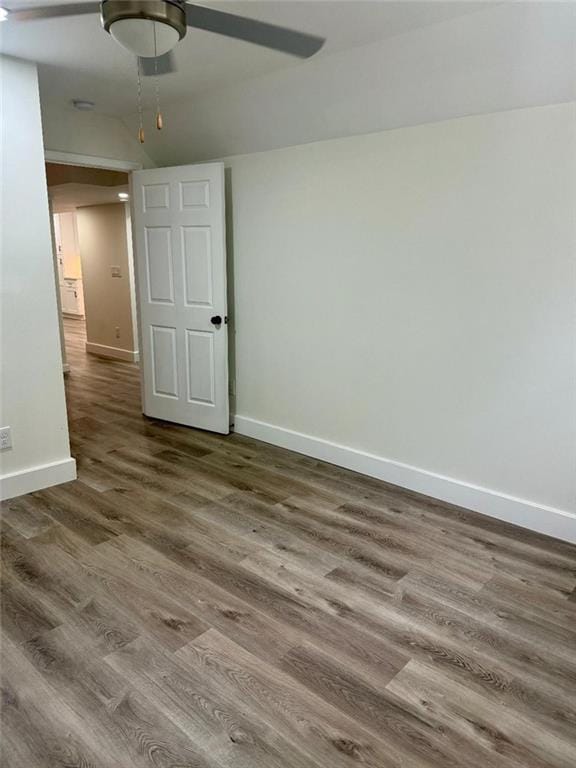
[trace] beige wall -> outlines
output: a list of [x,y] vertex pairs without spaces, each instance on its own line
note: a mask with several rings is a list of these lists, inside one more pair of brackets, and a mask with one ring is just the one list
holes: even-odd
[[497,113],[230,158],[229,254],[233,265],[236,364],[237,430],[363,470],[389,480],[576,541],[576,355],[574,350],[576,291],[576,111],[574,103]]
[[0,452],[0,497],[7,498],[75,478],[75,463],[70,454],[61,358],[52,244],[43,151],[36,66],[26,62],[0,56],[1,112],[1,135],[0,278],[0,427],[11,426],[13,447]]
[[[127,239],[126,206],[122,203],[109,204],[77,208],[77,221],[84,288],[85,310],[87,333],[87,349],[92,352],[128,359],[132,359],[137,346],[132,318],[131,291],[130,284],[131,266],[129,262]],[[121,278],[112,277],[111,266],[119,266],[121,273]]]

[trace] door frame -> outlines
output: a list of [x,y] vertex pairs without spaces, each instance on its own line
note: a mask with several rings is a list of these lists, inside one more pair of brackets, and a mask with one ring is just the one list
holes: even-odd
[[[131,171],[144,169],[142,163],[131,161],[45,149],[44,154],[45,162],[82,167],[89,167],[110,170],[123,171],[129,174],[129,183],[131,183]],[[131,311],[134,332],[134,336],[140,346],[136,292],[134,258],[131,225],[130,203],[128,201],[125,205],[126,213],[128,258]],[[59,332],[61,343],[61,353],[63,373],[69,373],[70,367],[67,361],[64,338],[63,318],[59,290],[57,272],[55,276],[58,311]],[[54,267],[57,268],[51,201],[49,199],[49,211],[52,236]],[[138,361],[139,352],[134,362]]]
[[45,150],[44,155],[45,161],[57,164],[99,168],[109,170],[113,170],[129,172],[135,170],[140,170],[144,167],[141,163],[102,157],[51,150]]

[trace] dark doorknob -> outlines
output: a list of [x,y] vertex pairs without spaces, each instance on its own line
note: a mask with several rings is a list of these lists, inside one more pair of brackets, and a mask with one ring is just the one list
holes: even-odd
[[222,317],[218,315],[211,317],[210,321],[213,325],[218,326],[222,324]]

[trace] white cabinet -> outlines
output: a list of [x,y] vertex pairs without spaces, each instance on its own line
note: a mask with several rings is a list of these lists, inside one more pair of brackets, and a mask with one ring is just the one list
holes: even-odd
[[62,313],[69,315],[84,316],[84,305],[82,285],[82,280],[64,278],[60,286]]
[[63,277],[66,279],[82,279],[76,216],[76,212],[65,212],[55,215],[58,220],[58,224],[55,228],[55,234],[57,245],[59,259],[61,260]]
[[54,215],[54,228],[57,251],[58,271],[62,311],[65,315],[84,316],[84,305],[79,247],[75,212],[66,212]]
[[62,245],[62,241],[60,225],[60,215],[54,213],[53,217],[54,227],[54,236],[56,247],[59,285],[62,285],[64,277],[63,266]]

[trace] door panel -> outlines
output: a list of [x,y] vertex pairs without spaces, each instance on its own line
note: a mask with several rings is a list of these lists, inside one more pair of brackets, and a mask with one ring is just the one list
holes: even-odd
[[214,376],[215,371],[214,360],[214,334],[201,331],[187,330],[187,374],[188,396],[189,402],[203,403],[213,406],[215,389]]
[[180,185],[180,193],[182,209],[195,208],[208,208],[210,205],[210,199],[209,197],[210,183],[206,180],[183,182]]
[[[136,273],[141,335],[141,358],[144,413],[149,416],[223,433],[229,432],[226,271],[224,215],[224,169],[221,163],[205,164],[134,172],[132,176],[132,199]],[[222,317],[222,323],[213,325],[212,318]]]
[[158,396],[178,398],[178,385],[176,339],[176,328],[151,325],[152,372],[153,394]]
[[171,229],[167,227],[145,227],[147,277],[148,285],[148,298],[149,302],[174,304],[173,257],[171,239]]
[[169,184],[145,184],[143,187],[143,209],[145,212],[153,209],[169,209]]
[[185,302],[189,307],[198,306],[213,307],[212,290],[213,281],[211,252],[210,227],[196,227],[182,227],[182,247],[184,263],[185,291]]

